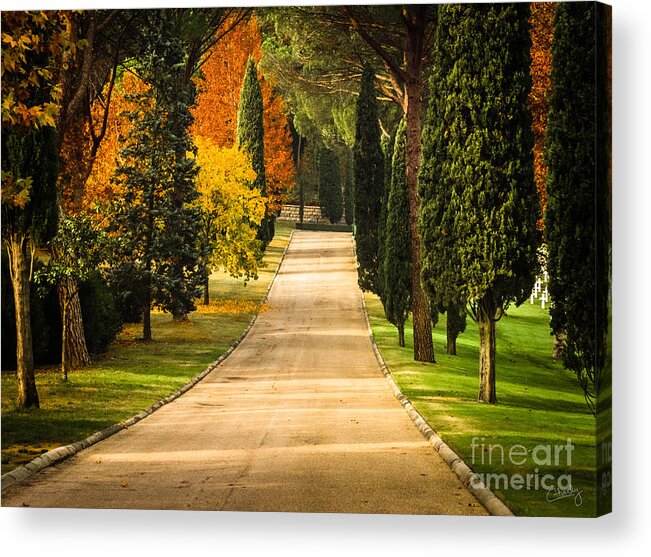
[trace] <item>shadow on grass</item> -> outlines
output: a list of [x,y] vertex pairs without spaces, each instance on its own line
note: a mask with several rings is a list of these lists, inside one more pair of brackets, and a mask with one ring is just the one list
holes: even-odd
[[[497,406],[477,403],[479,383],[478,327],[469,319],[466,332],[458,338],[458,356],[445,355],[446,337],[446,321],[443,315],[433,331],[437,365],[413,362],[413,336],[410,322],[406,328],[406,348],[397,347],[397,331],[385,320],[381,304],[376,297],[366,294],[366,301],[373,332],[383,357],[403,392],[441,437],[478,473],[532,476],[571,474],[573,494],[551,493],[534,483],[532,489],[516,489],[502,484],[494,490],[517,514],[540,516],[592,516],[596,513],[595,468],[595,420],[588,410],[574,374],[566,370],[551,358],[553,339],[549,333],[549,315],[537,305],[524,304],[519,308],[513,308],[497,323]],[[562,445],[569,442],[572,447],[572,461],[570,466],[537,465],[532,458],[537,446]],[[515,465],[507,459],[503,462],[481,462],[489,444],[508,450],[515,445],[522,445],[527,455],[523,464]],[[481,452],[476,445],[483,445]]]

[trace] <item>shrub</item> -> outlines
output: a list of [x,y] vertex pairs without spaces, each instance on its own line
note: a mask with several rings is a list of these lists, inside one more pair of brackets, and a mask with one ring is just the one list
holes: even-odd
[[105,281],[99,273],[98,273],[80,286],[79,294],[82,311],[87,348],[91,354],[98,354],[106,351],[122,327],[122,317],[116,305],[114,298]]

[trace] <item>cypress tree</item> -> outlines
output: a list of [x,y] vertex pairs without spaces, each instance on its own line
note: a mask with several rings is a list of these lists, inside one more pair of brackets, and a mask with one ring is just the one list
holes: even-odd
[[398,328],[400,346],[405,347],[404,326],[410,311],[412,286],[411,281],[411,265],[410,236],[408,220],[409,212],[406,177],[406,123],[402,120],[397,131],[392,162],[391,184],[387,204],[387,218],[385,243],[384,274],[385,283],[384,287],[385,311],[388,320]]
[[[263,102],[261,89],[254,60],[250,56],[245,73],[240,96],[237,127],[237,142],[241,149],[245,149],[252,156],[252,165],[257,175],[251,187],[259,189],[262,195],[266,195],[266,177],[264,161],[264,138],[263,115]],[[266,214],[258,229],[257,237],[262,243],[263,250],[273,238],[275,217],[269,214],[268,207]]]
[[194,299],[199,295],[202,281],[199,263],[199,247],[196,241],[200,221],[198,209],[192,204],[198,196],[194,181],[197,169],[193,158],[186,154],[195,150],[188,131],[192,121],[190,109],[195,97],[195,86],[184,78],[184,47],[177,33],[170,33],[169,21],[161,13],[152,16],[145,32],[145,51],[136,66],[137,73],[149,87],[145,92],[130,96],[136,107],[129,115],[132,125],[129,137],[125,140],[115,178],[123,186],[123,194],[116,204],[113,227],[117,245],[116,277],[129,277],[130,290],[142,290],[143,339],[151,340],[150,310],[154,305],[172,313],[175,318],[183,318],[195,308]]
[[354,149],[354,204],[356,231],[355,235],[359,285],[364,290],[379,293],[378,275],[379,257],[378,225],[381,211],[381,202],[384,184],[384,162],[382,153],[373,68],[367,64],[364,68],[356,110],[356,131]]
[[320,152],[319,163],[319,193],[320,201],[323,212],[332,224],[339,222],[343,214],[343,201],[338,159],[336,154],[330,149],[325,148]]
[[354,222],[354,212],[353,189],[353,183],[352,166],[350,163],[350,155],[346,159],[346,170],[344,188],[344,211],[345,221],[347,225],[352,225]]
[[395,130],[389,135],[383,135],[381,141],[383,156],[385,162],[384,167],[384,181],[382,194],[380,215],[378,225],[378,284],[378,295],[384,307],[386,302],[384,293],[386,280],[384,273],[385,248],[386,240],[387,209],[388,197],[391,185],[392,165],[393,154],[395,142]]
[[[18,408],[40,407],[40,403],[35,380],[32,322],[32,301],[29,245],[42,245],[55,235],[59,216],[56,195],[56,182],[58,174],[57,130],[49,126],[20,131],[3,124],[2,135],[2,161],[3,183],[2,216],[2,243],[7,252],[15,309],[17,379],[18,383]],[[24,199],[23,203],[9,202],[4,198],[8,175],[14,180],[30,180],[29,196]]]
[[457,347],[456,342],[459,334],[463,333],[466,329],[466,309],[465,305],[461,304],[459,305],[451,305],[446,310],[447,318],[446,325],[447,347],[447,354],[452,355],[457,355]]
[[530,40],[528,26],[529,8],[527,4],[440,5],[438,34],[434,54],[436,61],[432,95],[423,139],[424,151],[420,190],[422,198],[421,223],[423,234],[423,279],[431,298],[445,307],[468,303],[480,333],[480,374],[479,401],[497,403],[495,387],[496,322],[511,303],[520,304],[529,296],[537,268],[537,245],[536,221],[539,207],[533,175],[531,116],[526,103],[530,87]]
[[[448,82],[453,60],[450,54],[450,44],[453,39],[450,35],[450,12],[456,8],[440,7],[441,25],[438,26],[433,55],[434,59],[434,69],[430,84],[430,99],[422,137],[422,162],[419,178],[419,191],[421,198],[420,228],[423,245],[429,251],[428,256],[423,258],[421,272],[424,286],[432,306],[432,320],[434,325],[438,320],[438,312],[446,313],[447,354],[456,356],[456,342],[458,335],[466,330],[466,305],[462,290],[460,258],[454,242],[455,238],[450,232],[454,226],[454,207],[459,207],[452,195],[455,185],[447,165],[451,163],[446,151],[448,147],[446,129],[451,123],[455,110],[460,109],[459,98],[454,95],[453,85]],[[445,288],[434,290],[437,282],[446,284]]]
[[551,87],[547,133],[546,161],[548,166],[547,189],[548,200],[545,215],[545,229],[548,246],[547,269],[549,273],[549,290],[552,300],[550,312],[552,331],[565,333],[564,365],[576,373],[590,409],[594,413],[607,353],[610,230],[609,213],[609,126],[606,7],[595,3],[558,3],[554,24]]

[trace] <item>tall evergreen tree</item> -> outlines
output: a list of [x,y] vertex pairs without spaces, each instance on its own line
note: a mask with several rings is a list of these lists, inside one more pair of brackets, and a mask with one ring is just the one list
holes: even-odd
[[459,334],[463,333],[466,329],[466,309],[465,304],[460,304],[458,305],[451,305],[446,310],[447,317],[446,326],[447,348],[447,355],[457,355],[457,339]]
[[[264,158],[263,98],[254,60],[251,56],[248,62],[243,81],[240,97],[237,127],[237,141],[239,146],[251,154],[253,167],[257,176],[251,187],[259,189],[262,195],[266,196],[266,176]],[[262,242],[263,251],[274,236],[274,222],[275,218],[267,209],[267,214],[259,227],[257,236]]]
[[607,353],[610,230],[609,213],[609,170],[610,166],[609,125],[606,6],[595,3],[558,3],[554,24],[554,36],[552,48],[552,80],[547,133],[546,161],[548,166],[545,228],[548,247],[547,267],[552,304],[550,310],[552,331],[565,331],[564,365],[576,373],[590,409],[594,414]]
[[330,149],[323,148],[319,157],[319,194],[321,206],[324,213],[332,224],[339,222],[343,214],[343,200],[338,158],[336,154]]
[[400,123],[396,136],[392,161],[391,186],[388,194],[384,265],[384,277],[386,282],[384,286],[385,312],[388,320],[398,328],[400,346],[405,347],[404,326],[410,311],[412,286],[411,281],[411,253],[410,234],[408,220],[409,212],[406,177],[406,124],[404,120]]
[[[40,403],[35,381],[33,347],[33,338],[31,322],[31,291],[30,249],[48,241],[56,234],[58,215],[55,185],[58,173],[57,135],[55,129],[49,126],[19,130],[2,125],[2,162],[3,184],[2,217],[2,243],[7,252],[14,299],[16,335],[16,354],[18,389],[18,404],[20,408],[39,407]],[[20,202],[6,202],[5,197],[5,176],[11,176],[13,183],[29,183],[29,194]]]
[[354,211],[353,188],[353,179],[352,166],[350,163],[350,156],[346,157],[346,161],[347,159],[344,188],[344,211],[345,221],[347,225],[352,225],[354,222]]
[[[445,132],[451,124],[456,110],[460,109],[459,98],[449,77],[453,62],[449,20],[451,7],[440,7],[439,15],[441,22],[437,29],[433,53],[433,72],[430,83],[430,101],[424,125],[422,143],[422,162],[419,179],[421,200],[420,229],[424,248],[429,252],[423,259],[421,273],[426,291],[431,302],[433,323],[437,322],[439,312],[446,313],[447,354],[456,356],[456,338],[466,329],[466,302],[463,294],[460,254],[455,245],[455,237],[451,232],[454,227],[455,212],[458,207],[458,199],[452,195],[456,184],[448,166],[453,163],[447,152],[449,135]],[[447,285],[439,290],[434,290],[437,283]]]
[[479,401],[497,403],[495,381],[496,323],[511,303],[520,304],[529,296],[537,268],[537,232],[538,202],[533,176],[531,119],[526,100],[530,89],[530,39],[528,29],[529,8],[527,4],[440,5],[438,34],[434,54],[437,59],[430,104],[423,140],[424,162],[421,174],[421,229],[423,233],[423,281],[434,301],[445,307],[468,303],[480,333],[480,374]]
[[69,33],[70,21],[68,14],[32,11],[22,12],[2,11],[2,100],[1,167],[2,247],[7,253],[15,307],[18,408],[40,407],[34,374],[34,360],[31,312],[30,280],[31,276],[30,251],[50,239],[56,231],[58,215],[56,199],[56,182],[59,170],[58,149],[60,138],[56,129],[57,115],[62,113],[61,60],[71,56],[76,43]]
[[386,302],[384,291],[386,280],[384,272],[385,250],[386,242],[387,209],[388,197],[391,186],[392,164],[393,154],[395,142],[395,129],[391,134],[382,136],[381,143],[384,161],[384,180],[379,221],[378,222],[378,241],[379,245],[378,250],[378,294],[384,307]]
[[145,32],[145,52],[134,69],[148,86],[147,91],[130,97],[137,107],[128,115],[133,127],[121,152],[121,162],[116,171],[116,180],[122,183],[124,193],[117,202],[114,229],[117,233],[119,263],[115,275],[129,276],[135,288],[143,291],[143,339],[151,339],[150,310],[154,305],[172,313],[175,318],[182,318],[195,308],[194,300],[200,293],[202,274],[199,269],[199,248],[196,239],[200,222],[199,211],[192,203],[198,196],[194,182],[197,169],[193,158],[186,154],[195,150],[188,129],[192,121],[190,106],[194,103],[195,89],[193,84],[184,79],[184,47],[177,34],[170,32],[169,22],[160,14],[152,17]]
[[384,184],[384,163],[381,144],[377,102],[374,84],[374,73],[370,65],[366,65],[363,72],[356,110],[356,131],[354,149],[354,203],[356,230],[355,235],[359,285],[363,290],[379,293],[378,276],[379,257],[378,226],[381,209],[381,202]]

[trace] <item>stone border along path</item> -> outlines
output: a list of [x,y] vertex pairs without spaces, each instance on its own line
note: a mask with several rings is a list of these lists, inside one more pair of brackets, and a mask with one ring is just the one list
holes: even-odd
[[260,308],[266,303],[296,230],[292,230],[290,237],[284,249],[266,293],[260,303],[246,328],[238,338],[217,360],[212,363],[202,372],[176,391],[147,408],[129,419],[94,433],[84,439],[68,445],[55,448],[35,458],[28,463],[18,467],[2,475],[0,492],[15,484],[19,483],[40,471],[71,457],[83,450],[115,434],[132,426],[165,405],[180,397],[203,379],[229,356],[245,338],[253,326],[258,317]]
[[[403,406],[418,429],[440,455],[446,463],[455,473],[459,478],[464,486],[492,516],[515,516],[513,512],[487,487],[480,478],[441,438],[431,427],[403,393],[393,377],[380,352],[373,334],[363,292],[361,293],[361,301],[374,353],[383,373],[387,380],[394,395]],[[355,243],[351,236],[354,253],[355,251]]]

